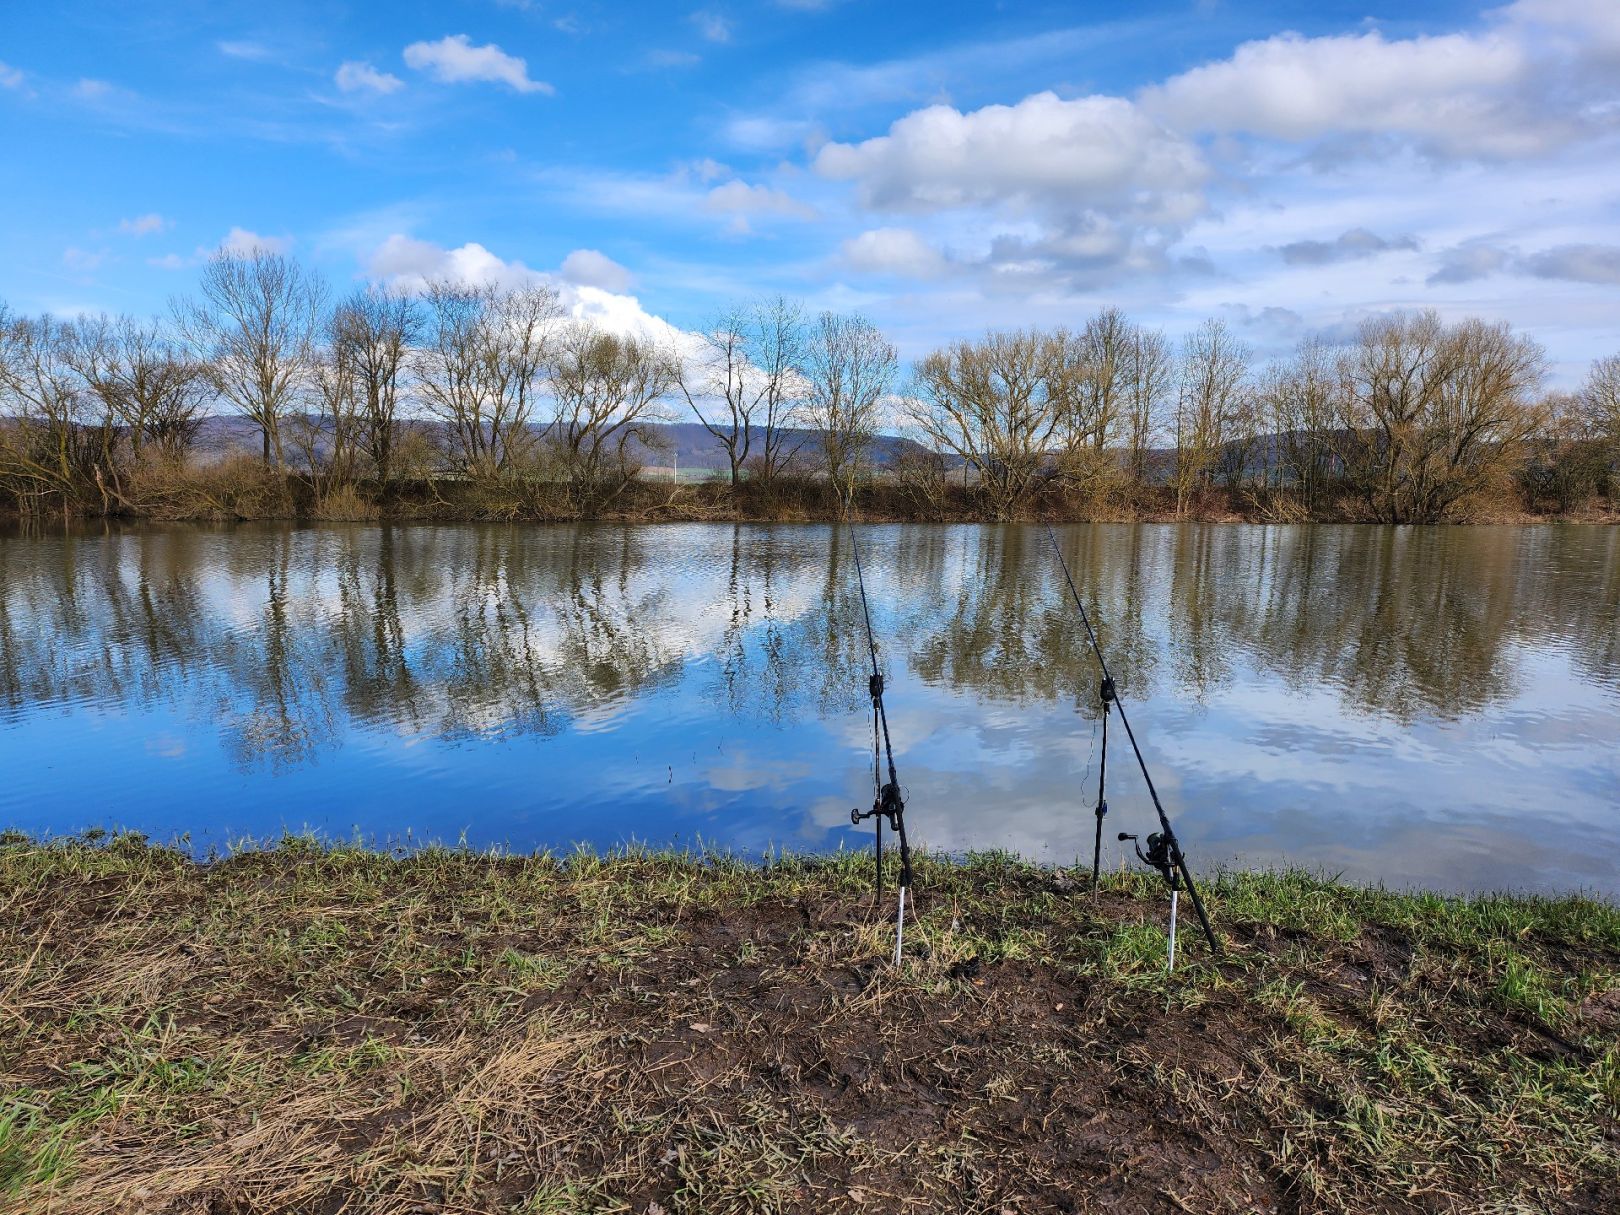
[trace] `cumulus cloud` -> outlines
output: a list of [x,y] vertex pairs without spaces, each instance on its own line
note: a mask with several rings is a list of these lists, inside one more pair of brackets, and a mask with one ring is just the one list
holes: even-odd
[[1510,261],[1509,252],[1487,244],[1475,243],[1455,247],[1442,252],[1440,266],[1425,280],[1431,285],[1454,285],[1474,281],[1502,271]]
[[1537,27],[1578,38],[1586,53],[1620,54],[1620,6],[1609,0],[1518,0],[1501,12],[1503,17],[1525,26]]
[[[397,233],[388,236],[364,261],[363,269],[369,277],[412,291],[422,291],[431,281],[445,281],[510,288],[539,285],[553,287],[570,316],[599,325],[610,332],[656,341],[682,353],[693,349],[694,336],[645,311],[634,296],[570,278],[570,267],[616,265],[595,251],[580,250],[566,259],[560,274],[537,270],[517,260],[505,260],[475,241],[452,249]],[[602,259],[599,264],[588,258],[576,260],[581,253]]]
[[[964,245],[955,261],[961,267],[976,265],[1030,282],[1030,275],[1057,275],[1092,286],[1128,270],[1163,270],[1165,248],[1205,206],[1203,187],[1210,174],[1199,148],[1160,124],[1124,98],[1097,96],[1066,100],[1046,91],[1011,106],[995,105],[964,113],[944,104],[925,107],[894,122],[887,134],[855,144],[829,143],[818,152],[813,166],[823,177],[854,182],[859,202],[874,210],[913,214],[961,212],[976,223],[980,236]],[[902,238],[889,235],[843,255],[876,257],[887,243],[903,254]],[[940,262],[913,257],[913,263],[937,271]]]
[[1522,266],[1526,273],[1539,278],[1558,279],[1595,284],[1620,285],[1620,246],[1585,243],[1563,245],[1530,255],[1523,259]]
[[1202,207],[1200,189],[1209,175],[1201,154],[1190,141],[1165,129],[1124,98],[1096,96],[1067,100],[1043,91],[1012,105],[993,105],[965,113],[946,105],[929,106],[898,119],[886,134],[857,144],[829,143],[814,158],[815,171],[830,179],[854,181],[865,204],[880,210],[926,212],[973,206],[1012,205],[1066,212],[1088,207],[1136,212],[1155,218],[1187,219]]
[[368,62],[352,60],[343,62],[336,71],[334,79],[338,88],[345,92],[356,92],[367,91],[385,94],[394,92],[403,87],[404,83],[399,77],[379,70]]
[[581,248],[571,252],[563,261],[560,268],[562,278],[577,285],[597,287],[610,292],[625,292],[634,284],[634,277],[627,268],[597,250]]
[[1405,138],[1433,156],[1501,158],[1535,156],[1564,145],[1594,128],[1614,125],[1612,74],[1592,71],[1599,61],[1620,51],[1620,6],[1609,0],[1522,0],[1488,14],[1483,30],[1393,39],[1378,31],[1308,38],[1292,32],[1241,44],[1230,57],[1195,68],[1139,93],[1142,106],[1179,130],[1250,135],[1283,140]]
[[1377,31],[1364,34],[1310,38],[1290,33],[1241,45],[1229,59],[1195,68],[1143,93],[1143,105],[1182,129],[1249,133],[1296,140],[1337,132],[1408,133],[1456,146],[1481,147],[1519,138],[1517,123],[1504,132],[1503,93],[1523,79],[1529,64],[1523,47],[1505,36],[1453,34],[1390,41]]
[[504,84],[520,93],[554,93],[554,87],[547,82],[530,79],[525,59],[505,53],[494,43],[478,46],[472,45],[467,34],[458,34],[444,37],[435,42],[421,41],[408,45],[403,52],[405,64],[415,70],[425,72],[438,81],[445,83],[487,82]]
[[138,237],[160,233],[172,226],[172,222],[157,213],[148,213],[136,217],[121,219],[117,226],[119,233]]
[[1397,250],[1411,251],[1418,249],[1418,242],[1411,236],[1382,237],[1364,228],[1357,227],[1346,231],[1330,241],[1312,240],[1297,241],[1280,246],[1279,252],[1288,265],[1323,265],[1337,262],[1369,258],[1385,252]]
[[887,227],[866,231],[844,242],[841,247],[841,260],[853,269],[868,273],[898,275],[919,278],[936,277],[947,269],[947,259],[915,232],[907,228]]

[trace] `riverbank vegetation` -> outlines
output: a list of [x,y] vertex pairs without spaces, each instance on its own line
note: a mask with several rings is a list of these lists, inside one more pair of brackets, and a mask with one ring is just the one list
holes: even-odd
[[[1371,318],[1341,346],[1310,338],[1290,356],[1262,364],[1224,321],[1209,320],[1176,344],[1109,307],[1071,328],[994,332],[931,352],[903,372],[895,346],[863,317],[816,315],[783,298],[729,308],[702,332],[615,333],[569,313],[544,282],[504,288],[437,281],[416,294],[374,286],[333,302],[327,285],[284,254],[222,252],[206,264],[197,290],[160,319],[18,317],[0,308],[0,509],[31,516],[90,514],[164,518],[467,518],[472,519],[837,518],[851,497],[872,517],[927,520],[1222,518],[1411,522],[1528,517],[1613,518],[1620,498],[1620,355],[1598,361],[1576,393],[1547,393],[1543,350],[1505,325],[1418,313]],[[715,482],[691,487],[656,473],[663,423],[680,417],[701,425]],[[258,450],[198,443],[207,421],[225,414],[251,425]]]
[[1444,898],[1355,888],[1299,873],[1229,874],[1208,881],[1209,906],[1228,948],[1217,960],[1189,932],[1175,974],[1165,974],[1164,890],[1137,873],[1110,874],[1095,900],[1079,879],[1002,857],[922,858],[904,965],[886,966],[893,930],[873,912],[869,854],[752,864],[686,855],[511,857],[432,849],[401,855],[296,840],[203,863],[132,837],[50,842],[0,839],[0,1210],[88,1215],[150,1211],[780,1212],[875,1211],[1614,1211],[1620,1193],[1620,908],[1581,898]]

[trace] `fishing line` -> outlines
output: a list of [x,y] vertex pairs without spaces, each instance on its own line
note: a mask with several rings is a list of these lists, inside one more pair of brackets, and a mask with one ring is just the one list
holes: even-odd
[[[884,679],[880,668],[859,546],[855,536],[846,500],[845,521],[855,562],[871,668],[868,687],[873,709],[874,727],[874,800],[871,810],[863,812],[857,808],[851,810],[851,822],[857,825],[868,817],[876,819],[877,900],[881,902],[882,828],[885,818],[898,839],[901,859],[894,961],[898,966],[902,953],[907,899],[912,879],[910,852],[904,821],[904,803],[898,778],[884,702]],[[888,782],[882,781],[882,759],[887,761]],[[883,755],[878,755],[880,735]]]
[[[1183,854],[1176,839],[1139,746],[1087,612],[1052,528],[1048,522],[1044,528],[1064,574],[1071,597],[1079,612],[1086,634],[1102,675],[1100,693],[1105,703],[1104,728],[1106,732],[1108,704],[1117,709],[1158,818],[1162,831],[1149,836],[1147,854],[1136,848],[1139,858],[1161,872],[1172,891],[1172,916],[1175,911],[1180,885],[1184,884],[1192,899],[1200,924],[1213,952],[1219,954],[1221,950]],[[1107,811],[1102,797],[1104,784],[1100,778],[1097,823],[1098,834],[1094,854],[1094,880],[1100,860],[1101,819]],[[1120,832],[1120,841],[1136,838]]]

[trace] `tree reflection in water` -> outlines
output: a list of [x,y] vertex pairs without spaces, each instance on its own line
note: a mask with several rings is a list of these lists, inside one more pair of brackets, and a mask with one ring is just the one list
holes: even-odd
[[[62,763],[99,763],[119,719],[160,718],[219,751],[248,780],[329,765],[351,743],[379,754],[433,743],[438,768],[494,763],[493,743],[536,747],[530,767],[567,773],[586,736],[618,733],[591,757],[674,751],[673,739],[746,737],[772,791],[821,823],[847,794],[822,787],[856,771],[866,701],[859,613],[845,532],[824,526],[334,527],[11,532],[0,543],[0,754],[15,769],[24,737],[69,747],[50,720],[81,724]],[[1490,714],[1508,715],[1543,744],[1581,733],[1536,698],[1535,682],[1551,677],[1613,721],[1620,688],[1620,530],[1599,528],[1188,527],[1070,526],[1057,533],[1123,690],[1190,763],[1201,730],[1270,755],[1260,719],[1293,697],[1345,737],[1358,717],[1380,732],[1461,730]],[[1031,740],[1097,718],[1096,673],[1039,527],[906,527],[865,529],[872,595],[897,706],[922,733],[949,711],[959,726],[975,713],[1017,723]],[[1036,784],[1072,810],[1082,759],[1054,750]],[[1576,797],[1609,791],[1614,769],[1589,765],[1570,776]],[[792,765],[818,767],[809,748],[828,750],[823,786],[797,788]],[[122,756],[125,783],[174,779]],[[536,813],[562,789],[530,779]],[[53,778],[36,777],[30,796],[46,795]],[[169,793],[182,806],[191,794],[182,780]]]

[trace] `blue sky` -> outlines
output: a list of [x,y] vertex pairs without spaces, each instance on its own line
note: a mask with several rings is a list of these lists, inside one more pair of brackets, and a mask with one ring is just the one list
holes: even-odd
[[840,0],[664,5],[462,0],[434,3],[125,3],[11,4],[0,18],[0,296],[20,311],[159,311],[220,244],[277,244],[318,266],[340,287],[372,277],[410,283],[435,274],[558,280],[578,307],[627,327],[699,327],[724,300],[782,290],[814,306],[862,310],[891,331],[907,355],[984,327],[1077,322],[1107,302],[1177,334],[1209,314],[1225,317],[1264,355],[1285,350],[1307,333],[1345,334],[1366,314],[1413,306],[1512,321],[1544,342],[1563,382],[1620,346],[1620,10],[1615,0],[1519,0],[1512,4],[1014,4]]

